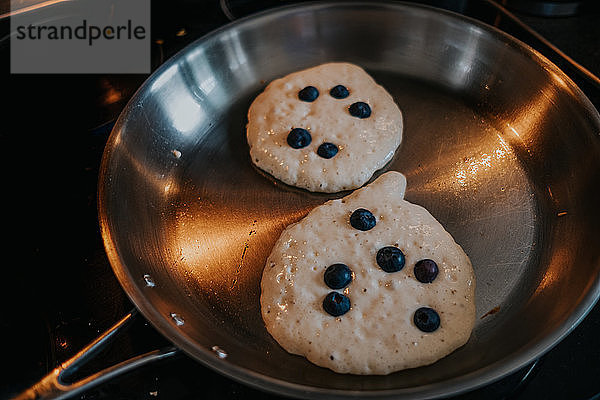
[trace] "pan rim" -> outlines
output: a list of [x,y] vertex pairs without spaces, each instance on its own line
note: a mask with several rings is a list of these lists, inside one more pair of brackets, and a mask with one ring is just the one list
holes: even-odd
[[482,387],[509,375],[544,355],[571,333],[588,314],[600,298],[600,276],[596,277],[587,294],[574,309],[570,316],[557,328],[540,340],[491,364],[467,374],[430,384],[406,388],[357,391],[309,386],[274,378],[228,362],[215,356],[211,350],[197,346],[185,333],[174,326],[148,302],[140,289],[134,284],[135,280],[118,253],[116,243],[110,230],[105,199],[105,188],[103,184],[107,178],[109,161],[120,127],[133,103],[160,76],[189,50],[213,39],[233,28],[261,23],[293,13],[331,9],[365,7],[372,9],[423,9],[434,14],[442,14],[459,22],[464,22],[493,34],[501,41],[520,51],[533,61],[542,64],[545,69],[561,78],[583,107],[589,111],[596,125],[600,126],[600,115],[589,99],[570,77],[547,58],[529,45],[495,27],[470,17],[451,11],[421,4],[379,1],[369,2],[312,2],[276,7],[235,20],[195,40],[176,53],[156,69],[136,91],[122,111],[108,139],[101,161],[98,192],[98,212],[102,238],[112,268],[126,294],[140,312],[162,335],[187,354],[204,365],[230,378],[260,390],[300,398],[308,396],[322,398],[360,397],[397,398],[405,396],[415,399],[433,398],[460,394]]

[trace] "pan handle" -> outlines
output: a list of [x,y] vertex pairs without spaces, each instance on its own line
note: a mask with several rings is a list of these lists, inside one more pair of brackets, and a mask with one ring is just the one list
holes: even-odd
[[133,309],[104,333],[72,357],[57,367],[37,383],[16,396],[13,400],[54,400],[70,398],[106,381],[151,362],[173,357],[180,354],[180,350],[173,346],[148,352],[134,357],[102,370],[73,383],[66,383],[67,378],[96,355],[117,337],[134,319],[137,315],[137,310]]

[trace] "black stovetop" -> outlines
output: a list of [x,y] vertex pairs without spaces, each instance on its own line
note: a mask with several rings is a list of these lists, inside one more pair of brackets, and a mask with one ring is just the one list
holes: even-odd
[[[10,108],[2,114],[3,191],[4,229],[7,240],[3,240],[3,311],[1,317],[5,371],[0,388],[0,398],[9,398],[34,383],[93,339],[134,308],[115,278],[105,254],[97,220],[96,197],[98,170],[103,149],[113,123],[125,104],[148,75],[10,75],[7,21],[0,21],[4,89],[2,93]],[[596,305],[585,319],[559,344],[535,363],[494,384],[460,396],[455,399],[600,399],[600,305]],[[77,397],[83,399],[220,399],[281,398],[232,381],[184,355],[148,365],[96,387]],[[174,53],[197,38],[237,17],[280,4],[292,3],[283,1],[207,1],[176,0],[152,3],[152,54],[153,70]],[[600,9],[582,1],[578,14],[559,17],[530,14],[515,10],[517,16],[595,74],[600,75]],[[572,68],[535,37],[481,1],[420,1],[467,15],[497,26],[535,48],[562,68],[600,110],[600,89],[587,82]],[[139,315],[135,324],[96,361],[102,366],[169,344]]]

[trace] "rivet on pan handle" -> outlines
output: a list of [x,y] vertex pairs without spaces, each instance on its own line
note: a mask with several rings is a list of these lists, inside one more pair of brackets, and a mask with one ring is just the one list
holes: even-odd
[[67,399],[77,395],[97,385],[122,374],[152,362],[172,357],[181,353],[176,347],[170,346],[163,349],[154,350],[134,357],[102,370],[76,382],[66,384],[66,380],[81,367],[95,356],[115,339],[122,332],[127,328],[138,314],[135,308],[127,314],[104,333],[68,360],[56,368],[34,385],[15,397],[13,400]]

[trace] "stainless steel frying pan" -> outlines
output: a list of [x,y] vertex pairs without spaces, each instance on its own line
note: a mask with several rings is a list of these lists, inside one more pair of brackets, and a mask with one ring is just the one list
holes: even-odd
[[[357,397],[430,398],[461,393],[489,383],[519,369],[552,348],[581,321],[600,296],[600,117],[589,101],[565,74],[534,50],[490,26],[450,13],[418,5],[371,3],[311,4],[270,11],[233,23],[191,44],[158,69],[133,97],[121,115],[106,146],[99,183],[99,217],[108,257],[122,286],[142,314],[177,347],[200,362],[232,378],[262,389],[296,397],[326,398]],[[383,376],[352,376],[333,373],[285,352],[268,334],[259,315],[259,285],[264,261],[281,231],[316,206],[343,193],[325,196],[291,188],[252,168],[245,140],[246,112],[253,98],[271,80],[293,71],[330,61],[349,61],[365,67],[393,96],[405,115],[405,138],[393,161],[385,168],[404,172],[408,181],[407,200],[425,206],[449,231],[472,259],[477,279],[478,321],[468,344],[433,365]]]

